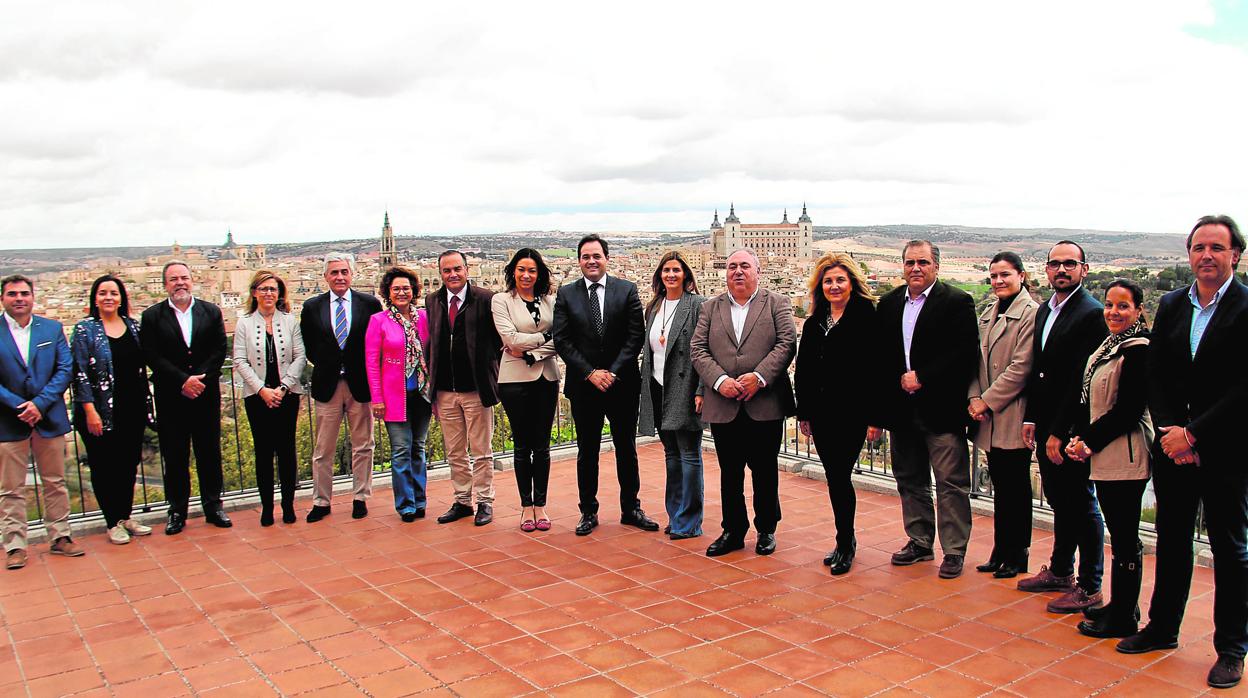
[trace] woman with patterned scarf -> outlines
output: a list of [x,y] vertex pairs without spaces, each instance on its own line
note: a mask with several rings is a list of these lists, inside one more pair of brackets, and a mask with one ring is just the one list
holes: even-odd
[[1072,435],[1065,449],[1068,456],[1079,461],[1091,460],[1091,476],[1112,542],[1111,602],[1102,608],[1088,608],[1077,630],[1086,636],[1101,638],[1122,638],[1136,633],[1140,614],[1138,603],[1142,578],[1143,547],[1138,534],[1142,500],[1150,475],[1149,447],[1153,439],[1153,426],[1147,408],[1147,381],[1146,366],[1149,338],[1143,315],[1143,291],[1135,282],[1119,278],[1107,286],[1104,316],[1110,334],[1088,360],[1080,390],[1067,406]]
[[414,307],[413,299],[419,297],[420,284],[415,272],[396,266],[386,271],[380,282],[380,294],[387,308],[370,318],[365,338],[365,359],[374,416],[383,420],[391,443],[391,477],[396,509],[405,523],[424,517],[426,506],[426,458],[425,443],[432,411],[425,353],[428,337],[428,326],[425,311]]

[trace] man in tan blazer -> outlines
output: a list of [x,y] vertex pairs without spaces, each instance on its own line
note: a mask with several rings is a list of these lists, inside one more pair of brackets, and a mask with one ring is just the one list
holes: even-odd
[[759,259],[751,249],[735,251],[726,261],[727,292],[705,302],[691,341],[692,364],[706,386],[702,419],[710,424],[721,472],[722,535],[706,549],[711,558],[744,548],[744,536],[749,527],[744,495],[744,474],[746,466],[750,467],[754,496],[754,524],[758,531],[756,554],[767,555],[775,551],[775,528],[781,516],[778,494],[777,458],[785,417],[796,413],[788,369],[796,351],[796,330],[789,298],[758,287]]

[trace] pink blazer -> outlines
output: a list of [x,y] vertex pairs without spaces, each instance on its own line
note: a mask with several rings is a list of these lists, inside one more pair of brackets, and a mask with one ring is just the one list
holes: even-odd
[[[401,325],[390,317],[388,312],[383,311],[370,317],[365,337],[365,361],[372,402],[385,404],[384,422],[406,422],[406,379],[404,367],[406,348],[405,334]],[[429,332],[425,309],[417,309],[416,314],[416,325],[423,352],[427,353]]]

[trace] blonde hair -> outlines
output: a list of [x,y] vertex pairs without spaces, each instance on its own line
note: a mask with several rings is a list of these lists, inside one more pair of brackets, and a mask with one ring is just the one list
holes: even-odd
[[849,253],[842,252],[824,254],[816,263],[808,280],[809,297],[808,302],[808,309],[813,316],[824,309],[829,304],[822,292],[822,279],[828,270],[839,267],[845,270],[851,282],[854,294],[874,303],[876,298],[870,289],[859,265]]

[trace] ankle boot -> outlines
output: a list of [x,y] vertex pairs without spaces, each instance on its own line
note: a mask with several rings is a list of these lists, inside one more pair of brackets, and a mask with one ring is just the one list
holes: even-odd
[[262,504],[260,520],[261,525],[266,527],[274,525],[273,508],[272,502]]
[[293,499],[289,500],[284,497],[281,503],[282,517],[283,524],[288,524],[295,523],[297,519],[293,505]]
[[1029,550],[1025,548],[1018,553],[1008,557],[993,574],[994,578],[1012,578],[1020,574],[1024,574],[1028,572],[1029,560]]
[[1105,610],[1094,619],[1080,622],[1078,626],[1079,632],[1090,637],[1103,638],[1124,638],[1137,634],[1140,615],[1138,602],[1142,581],[1142,560],[1137,558],[1128,560],[1114,560],[1111,581],[1111,603],[1106,605]]

